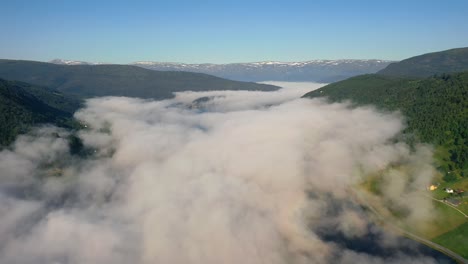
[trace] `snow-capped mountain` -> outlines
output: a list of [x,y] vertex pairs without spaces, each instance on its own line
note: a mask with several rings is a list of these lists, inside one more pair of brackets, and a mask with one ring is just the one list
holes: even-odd
[[143,61],[132,63],[132,65],[154,70],[167,71],[187,71],[204,73],[213,75],[224,78],[243,81],[302,81],[325,82],[332,82],[344,79],[361,74],[374,73],[386,67],[393,61],[381,60],[311,60],[313,61],[295,62],[284,62],[272,61],[245,63],[217,64],[195,64],[155,62]]
[[64,65],[94,65],[107,64],[109,63],[105,63],[97,62],[99,63],[89,62],[82,61],[68,60],[59,59],[55,59],[51,61],[50,62],[50,63]]
[[[209,63],[195,64],[163,62],[141,61],[135,62],[130,64],[148,69],[162,71],[183,71],[204,73],[228,79],[243,81],[301,81],[322,82],[327,83],[342,80],[354,76],[363,74],[374,73],[384,68],[393,61],[385,60],[366,60],[345,59],[341,60],[316,60],[297,62],[286,62],[270,61],[246,63],[215,64]],[[80,61],[62,60],[57,59],[50,62],[53,63],[71,65],[84,65],[101,64]]]

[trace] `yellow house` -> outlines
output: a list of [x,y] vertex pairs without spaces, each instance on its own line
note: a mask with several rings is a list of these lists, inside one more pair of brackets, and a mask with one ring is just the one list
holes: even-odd
[[428,189],[431,191],[433,191],[437,189],[437,186],[435,185],[430,185]]

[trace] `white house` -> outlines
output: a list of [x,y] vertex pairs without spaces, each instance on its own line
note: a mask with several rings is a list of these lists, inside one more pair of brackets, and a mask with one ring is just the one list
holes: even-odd
[[454,193],[454,190],[450,188],[446,188],[444,189],[446,193]]

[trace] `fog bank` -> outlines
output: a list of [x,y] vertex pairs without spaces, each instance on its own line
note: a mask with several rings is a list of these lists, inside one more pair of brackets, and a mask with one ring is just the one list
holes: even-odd
[[[387,187],[383,198],[404,207],[409,212],[407,218],[415,222],[428,216],[432,204],[423,202],[407,204],[401,197],[416,191],[431,181],[432,173],[430,149],[422,145],[412,152],[407,145],[392,140],[404,128],[401,117],[396,114],[382,114],[371,108],[351,108],[345,104],[329,104],[321,100],[297,99],[311,88],[298,87],[271,92],[223,91],[177,93],[174,99],[158,101],[119,97],[91,98],[75,116],[89,127],[78,134],[87,150],[82,156],[71,155],[65,139],[69,132],[53,127],[40,128],[30,135],[21,136],[10,149],[0,152],[0,263],[172,263],[270,263],[435,263],[434,259],[416,251],[408,254],[393,236],[372,229],[361,209],[350,196],[350,190],[358,190],[357,186],[370,175],[385,173]],[[350,239],[377,236],[379,246],[395,253],[384,256],[353,250],[326,238],[331,233]],[[406,170],[389,169],[397,164],[404,164]]]

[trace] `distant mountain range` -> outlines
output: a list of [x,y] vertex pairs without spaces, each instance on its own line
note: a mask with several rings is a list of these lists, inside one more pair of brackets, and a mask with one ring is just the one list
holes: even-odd
[[[264,76],[268,76],[266,68],[278,72],[273,76],[263,78],[277,80],[307,80],[327,82],[326,77],[338,78],[337,68],[354,68],[353,75],[359,74],[358,68],[362,71],[377,71],[376,67],[382,67],[390,61],[366,60],[316,61],[287,63],[277,62],[265,62],[221,65],[213,64],[190,64],[139,62],[140,67],[129,65],[92,64],[84,62],[56,60],[52,63],[10,60],[0,60],[0,78],[5,79],[0,81],[0,119],[2,126],[0,132],[0,145],[5,145],[11,142],[17,134],[25,132],[32,125],[42,123],[51,123],[62,126],[71,126],[73,122],[72,114],[80,105],[83,98],[99,96],[125,96],[160,99],[171,97],[173,92],[191,90],[196,91],[219,90],[256,90],[269,91],[279,89],[277,86],[228,80],[206,74],[181,71],[196,68],[217,71],[226,67],[233,74],[233,69],[239,66],[239,76],[246,76],[244,72],[249,72],[261,80],[259,72],[264,72]],[[408,118],[408,131],[413,131],[424,141],[444,145],[449,157],[445,164],[461,174],[465,173],[467,161],[466,137],[467,133],[467,98],[468,78],[466,74],[449,74],[458,71],[468,71],[467,48],[417,56],[391,65],[375,74],[363,75],[329,85],[308,94],[304,97],[315,97],[328,96],[330,100],[337,101],[350,99],[359,104],[373,104],[385,109],[394,110],[400,109]],[[317,78],[301,79],[297,77],[315,67],[323,70],[322,74],[314,73]],[[173,71],[162,71],[143,69],[147,67],[175,70]],[[295,69],[293,73],[287,74],[288,69]],[[344,78],[345,74],[341,71],[339,76]],[[423,79],[434,74],[439,76]],[[333,75],[331,69],[337,70]]]
[[[198,64],[177,63],[142,61],[131,63],[130,65],[138,66],[143,68],[160,71],[182,71],[204,73],[232,80],[257,82],[262,81],[306,81],[328,83],[345,79],[353,76],[370,73],[374,73],[384,68],[394,61],[382,60],[361,60],[345,59],[343,60],[315,60],[299,62],[282,62],[272,61],[245,63],[215,64],[208,63]],[[50,62],[55,64],[76,65],[85,65],[106,64],[104,63],[91,63],[87,62],[56,59]]]
[[54,89],[67,94],[85,98],[99,96],[124,96],[145,98],[162,99],[172,97],[173,93],[181,91],[238,90],[252,90],[269,91],[279,89],[277,86],[247,82],[234,81],[200,73],[173,71],[156,71],[130,65],[91,65],[71,63],[67,65],[30,61],[8,60],[0,60],[0,78],[25,82]]
[[0,124],[0,149],[14,141],[17,135],[27,132],[32,126],[47,123],[70,128],[79,126],[73,118],[73,114],[83,103],[82,99],[99,96],[124,96],[160,99],[172,97],[174,92],[183,91],[236,90],[251,90],[270,91],[279,89],[280,87],[264,84],[228,80],[206,74],[175,71],[154,71],[130,65],[90,65],[86,63],[68,61],[61,65],[32,61],[0,60]]

